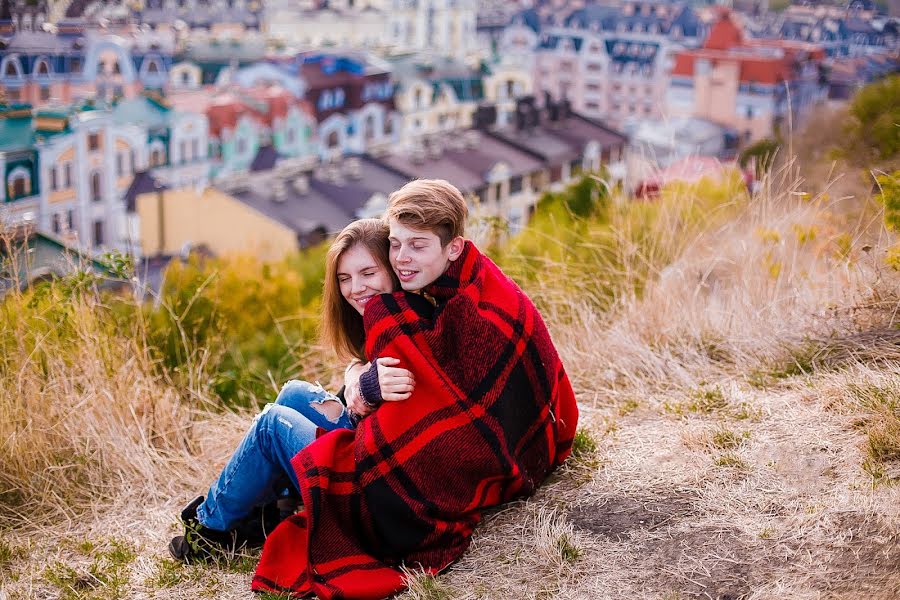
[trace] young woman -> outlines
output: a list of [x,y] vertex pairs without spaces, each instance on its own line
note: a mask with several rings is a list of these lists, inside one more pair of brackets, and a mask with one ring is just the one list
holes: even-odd
[[[366,400],[359,391],[359,376],[371,366],[365,362],[362,314],[369,299],[376,295],[394,291],[399,286],[388,260],[388,229],[381,220],[365,219],[350,224],[337,236],[327,254],[323,306],[322,338],[341,356],[354,358],[345,373],[344,406],[337,395],[326,392],[321,386],[293,380],[284,386],[274,404],[268,404],[256,418],[236,451],[210,489],[206,498],[199,497],[180,513],[185,526],[185,535],[175,537],[168,546],[173,557],[186,562],[206,558],[217,548],[236,546],[250,537],[239,532],[241,522],[257,507],[272,503],[287,483],[300,489],[290,460],[302,449],[315,440],[317,429],[351,428],[377,407]],[[395,366],[398,360],[380,357],[376,370],[383,400],[402,400],[408,398],[414,386],[413,374]]]

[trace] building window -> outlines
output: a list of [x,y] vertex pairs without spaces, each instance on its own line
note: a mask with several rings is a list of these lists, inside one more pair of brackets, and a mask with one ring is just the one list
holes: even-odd
[[16,68],[13,59],[7,62],[4,74],[5,77],[18,77],[18,72]]
[[161,150],[157,148],[151,152],[151,166],[155,167],[162,166],[164,162],[163,155]]
[[63,168],[63,185],[64,189],[69,189],[72,185],[72,167],[71,162],[65,162]]
[[187,162],[188,158],[187,153],[187,142],[183,140],[179,143],[179,149],[181,162],[183,163]]
[[50,168],[49,172],[50,178],[50,187],[51,191],[56,191],[58,188],[58,176],[57,169],[55,166]]
[[7,100],[10,102],[15,102],[21,100],[21,93],[19,89],[11,88],[7,88],[6,92]]
[[74,209],[69,209],[67,212],[67,227],[69,231],[75,231],[75,213]]
[[88,135],[88,147],[89,151],[96,151],[100,149],[100,134],[95,132]]
[[97,247],[104,245],[104,224],[102,220],[96,220],[93,225],[94,235],[94,246]]
[[116,153],[116,171],[117,177],[122,177],[124,174],[124,157],[122,153]]
[[51,88],[48,86],[41,86],[39,96],[41,101],[49,101],[51,96]]
[[556,166],[552,166],[550,170],[550,182],[559,182],[562,178],[562,168],[561,164]]
[[102,201],[102,192],[101,175],[98,171],[91,174],[91,195],[92,201],[97,202]]
[[510,190],[509,188],[510,195],[517,194],[521,192],[523,188],[523,180],[522,176],[517,176],[510,179]]
[[30,185],[27,176],[23,175],[13,176],[8,186],[8,190],[13,199],[24,197],[30,193]]
[[46,60],[42,60],[38,65],[37,72],[36,71],[37,76],[50,76],[49,67]]
[[196,160],[200,158],[199,145],[199,140],[195,137],[191,142],[191,152],[192,158]]
[[81,69],[81,57],[74,57],[70,59],[70,73],[75,74],[80,73]]
[[59,214],[55,213],[52,217],[52,230],[54,234],[60,234],[61,230],[61,218]]
[[236,152],[241,155],[245,153],[247,148],[246,140],[243,138],[238,138],[236,145]]
[[295,141],[295,132],[294,128],[288,128],[285,133],[285,140],[288,145],[293,145]]

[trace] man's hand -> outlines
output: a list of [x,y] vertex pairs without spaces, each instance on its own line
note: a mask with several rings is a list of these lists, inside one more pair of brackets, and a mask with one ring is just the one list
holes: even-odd
[[386,401],[394,401],[405,400],[409,398],[415,386],[415,381],[412,373],[406,369],[396,366],[400,364],[400,360],[392,357],[381,357],[376,360],[378,372],[378,380],[381,391],[382,398]]

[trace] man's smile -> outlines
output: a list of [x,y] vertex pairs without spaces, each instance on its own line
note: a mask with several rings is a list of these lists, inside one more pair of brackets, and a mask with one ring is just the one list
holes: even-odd
[[419,272],[415,270],[402,269],[398,269],[398,276],[401,281],[406,282],[411,281]]

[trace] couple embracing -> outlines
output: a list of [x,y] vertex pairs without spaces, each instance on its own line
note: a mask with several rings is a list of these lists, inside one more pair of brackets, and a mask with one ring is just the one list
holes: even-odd
[[463,555],[484,509],[531,494],[570,451],[578,416],[573,390],[540,314],[522,290],[463,236],[468,209],[457,188],[443,180],[414,180],[391,195],[384,219],[353,222],[338,235],[327,254],[322,337],[350,361],[341,393],[333,396],[317,385],[294,381],[285,385],[274,404],[266,405],[207,495],[196,500],[181,513],[186,532],[169,543],[172,555],[187,562],[201,560],[217,549],[239,543],[239,521],[286,490],[298,493],[303,507],[268,534],[252,585],[254,590],[324,598],[385,598],[405,588],[403,566],[437,573]]

